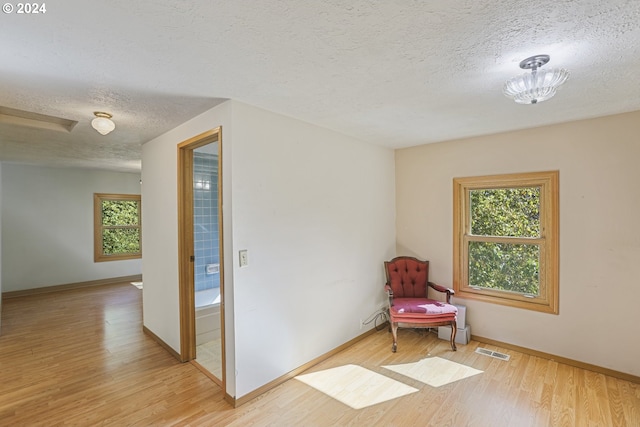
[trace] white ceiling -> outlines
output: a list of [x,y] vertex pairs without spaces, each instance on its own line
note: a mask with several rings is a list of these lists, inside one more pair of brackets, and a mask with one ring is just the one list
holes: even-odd
[[[2,14],[0,18],[0,105],[79,121],[72,133],[38,130],[0,123],[0,160],[19,163],[139,171],[141,144],[227,99],[234,99],[323,126],[375,144],[396,148],[631,111],[640,109],[640,0],[377,0],[260,0],[185,1],[181,0],[66,0],[46,3],[46,13],[35,15]],[[552,60],[546,67],[568,68],[572,76],[553,99],[537,105],[517,105],[500,92],[505,80],[524,71],[517,66],[522,59],[535,54],[550,54]],[[117,130],[105,137],[90,128],[93,111],[106,111],[113,114]]]

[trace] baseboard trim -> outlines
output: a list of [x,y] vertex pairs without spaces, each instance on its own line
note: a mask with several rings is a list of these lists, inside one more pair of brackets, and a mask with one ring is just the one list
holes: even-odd
[[312,360],[297,368],[278,378],[239,398],[234,398],[228,395],[225,396],[225,400],[234,407],[240,406],[254,399],[268,391],[296,376],[321,362],[342,351],[370,335],[379,331],[374,328],[322,355]]
[[40,294],[63,291],[89,287],[116,284],[126,282],[142,281],[142,274],[137,274],[139,275],[126,276],[89,281],[66,284],[43,287],[14,291],[2,292],[2,298],[5,299],[15,298],[25,296]]
[[640,377],[591,364],[563,357],[535,350],[495,340],[474,335],[471,335],[471,339],[482,343],[517,351],[521,353],[546,359],[571,366],[578,368],[587,370],[620,379],[635,383],[640,384]]
[[227,393],[225,392],[224,396],[224,400],[228,403],[233,407],[235,408],[237,406],[236,403],[236,399]]
[[181,358],[179,353],[177,352],[170,346],[145,326],[143,324],[143,333],[148,336],[156,342],[167,351],[175,358],[180,362],[185,362]]

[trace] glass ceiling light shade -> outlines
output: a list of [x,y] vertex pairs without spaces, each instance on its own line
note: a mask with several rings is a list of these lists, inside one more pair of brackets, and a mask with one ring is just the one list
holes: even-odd
[[113,115],[103,112],[94,112],[95,118],[91,121],[91,126],[102,135],[106,135],[115,129],[115,123],[111,119]]
[[539,70],[537,69],[548,62],[550,58],[548,55],[537,55],[527,58],[520,62],[520,68],[532,70],[530,74],[526,73],[512,78],[505,83],[503,91],[506,96],[513,98],[516,103],[523,104],[535,104],[550,99],[556,94],[557,88],[565,82],[569,76],[569,72],[565,69],[559,69]]

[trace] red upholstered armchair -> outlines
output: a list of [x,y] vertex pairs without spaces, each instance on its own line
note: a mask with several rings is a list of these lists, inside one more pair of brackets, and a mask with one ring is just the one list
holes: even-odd
[[[456,351],[455,339],[457,328],[456,324],[457,308],[450,304],[450,298],[454,293],[453,289],[447,288],[428,281],[429,262],[410,257],[400,256],[384,263],[386,276],[386,282],[385,289],[389,297],[389,311],[393,340],[392,351],[397,352],[397,330],[399,326],[411,328],[428,328],[438,326],[450,326],[452,331],[450,341],[452,350]],[[428,291],[429,287],[439,292],[446,293],[446,303],[428,298]]]

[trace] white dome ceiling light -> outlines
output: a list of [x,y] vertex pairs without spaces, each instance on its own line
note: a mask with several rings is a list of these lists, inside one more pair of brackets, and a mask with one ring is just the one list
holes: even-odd
[[523,104],[535,104],[552,98],[556,93],[558,87],[565,83],[569,76],[569,72],[565,69],[559,69],[539,70],[538,68],[548,63],[550,59],[549,55],[536,55],[520,61],[520,68],[532,70],[530,74],[526,73],[512,78],[505,83],[503,90],[505,96],[513,98],[516,103]]
[[111,120],[112,116],[111,114],[103,112],[94,112],[95,118],[91,121],[91,126],[102,135],[106,135],[111,132],[115,129],[115,123]]

